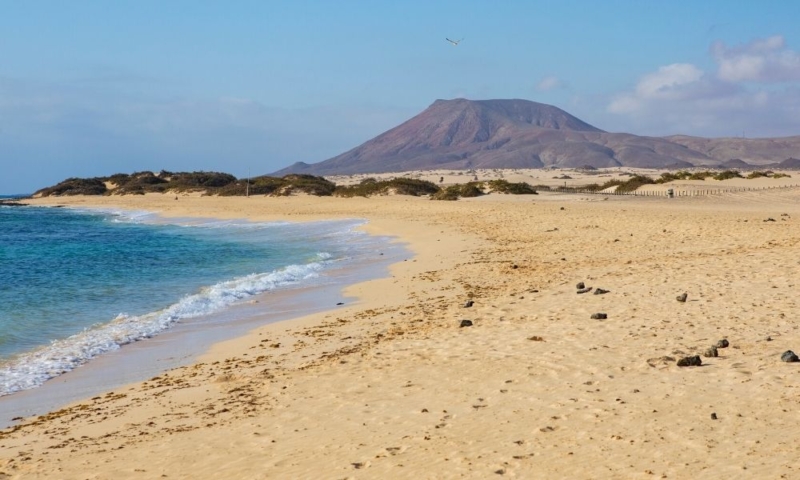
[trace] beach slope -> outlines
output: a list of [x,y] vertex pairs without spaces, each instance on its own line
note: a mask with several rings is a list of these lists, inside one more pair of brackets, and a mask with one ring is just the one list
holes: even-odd
[[[243,478],[778,478],[798,475],[800,445],[791,435],[800,425],[797,393],[800,364],[780,361],[785,350],[800,351],[796,287],[800,249],[800,188],[679,198],[560,195],[515,196],[495,195],[449,202],[394,196],[371,198],[236,198],[149,196],[48,198],[35,203],[153,210],[163,215],[301,221],[328,218],[367,218],[369,232],[399,237],[414,254],[391,267],[391,277],[350,286],[345,293],[358,299],[334,310],[257,329],[244,337],[215,345],[199,362],[20,423],[0,433],[0,478]],[[702,367],[678,367],[677,359],[700,354]],[[712,358],[701,355],[724,338],[729,345]],[[592,290],[580,294],[579,281]]]

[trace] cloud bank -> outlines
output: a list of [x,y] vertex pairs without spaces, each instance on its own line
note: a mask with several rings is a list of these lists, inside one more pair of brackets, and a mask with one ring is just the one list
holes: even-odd
[[715,69],[708,72],[690,63],[677,63],[663,66],[641,77],[633,90],[618,94],[607,104],[607,111],[637,125],[639,132],[660,135],[682,133],[703,136],[737,136],[741,135],[762,136],[800,135],[800,54],[788,48],[783,37],[778,35],[763,39],[757,39],[743,45],[729,46],[721,42],[714,42],[709,49]]

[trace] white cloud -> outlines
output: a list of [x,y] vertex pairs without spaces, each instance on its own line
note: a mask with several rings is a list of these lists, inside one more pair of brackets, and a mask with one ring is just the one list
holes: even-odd
[[784,36],[778,35],[764,39],[758,39],[742,46],[730,47],[721,42],[715,42],[711,47],[711,52],[718,65],[718,76],[722,81],[735,82],[746,81],[770,83],[793,81],[800,81],[800,53],[786,48]]
[[549,91],[562,88],[566,86],[565,82],[555,76],[550,75],[542,78],[538,83],[536,87],[538,91]]
[[718,42],[712,45],[711,53],[717,65],[716,71],[706,72],[694,64],[678,63],[664,66],[642,76],[632,89],[617,94],[606,104],[606,111],[612,115],[607,128],[641,134],[664,135],[679,133],[703,136],[726,136],[745,130],[759,136],[800,135],[800,55],[787,48],[783,36],[774,36],[734,47],[728,47]]
[[697,81],[703,76],[703,72],[698,68],[691,64],[673,64],[661,67],[655,72],[644,76],[637,85],[636,90],[637,95],[643,98],[657,98],[670,99],[681,95],[682,87]]
[[704,72],[692,64],[671,64],[660,68],[655,72],[644,75],[637,84],[633,92],[620,94],[610,103],[608,110],[613,113],[633,113],[646,107],[649,102],[661,100],[668,100],[672,101],[690,97],[700,84]]

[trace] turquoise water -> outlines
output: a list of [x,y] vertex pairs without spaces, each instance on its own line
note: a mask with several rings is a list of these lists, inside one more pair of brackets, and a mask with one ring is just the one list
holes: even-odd
[[179,221],[170,223],[145,213],[78,211],[73,209],[0,206],[0,396],[35,387],[104,353],[158,334],[176,323],[214,313],[268,291],[308,285],[321,281],[326,271],[354,262],[384,242],[354,230],[362,221],[334,221],[305,224],[273,223],[253,223],[241,221]]

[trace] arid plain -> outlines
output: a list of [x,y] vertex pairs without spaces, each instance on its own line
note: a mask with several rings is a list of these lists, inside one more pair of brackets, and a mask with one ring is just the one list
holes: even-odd
[[[50,198],[32,201],[37,205],[108,206],[155,211],[162,215],[302,221],[330,218],[365,218],[370,233],[394,236],[414,253],[392,267],[389,277],[347,287],[346,294],[357,299],[333,310],[260,328],[243,337],[217,344],[195,364],[86,400],[0,432],[0,478],[124,479],[143,478],[791,478],[800,471],[800,446],[794,434],[800,426],[800,363],[784,363],[780,357],[787,350],[800,351],[797,293],[800,269],[800,188],[790,186],[793,179],[757,179],[745,184],[779,188],[674,198],[545,193],[515,196],[496,194],[450,202],[403,196],[362,198],[272,197],[229,198],[163,195]],[[675,359],[701,353],[724,338],[731,344],[698,367],[678,367]],[[578,281],[594,290],[577,294]],[[605,320],[590,319],[594,313],[606,313]],[[687,292],[686,303],[675,299]]]

